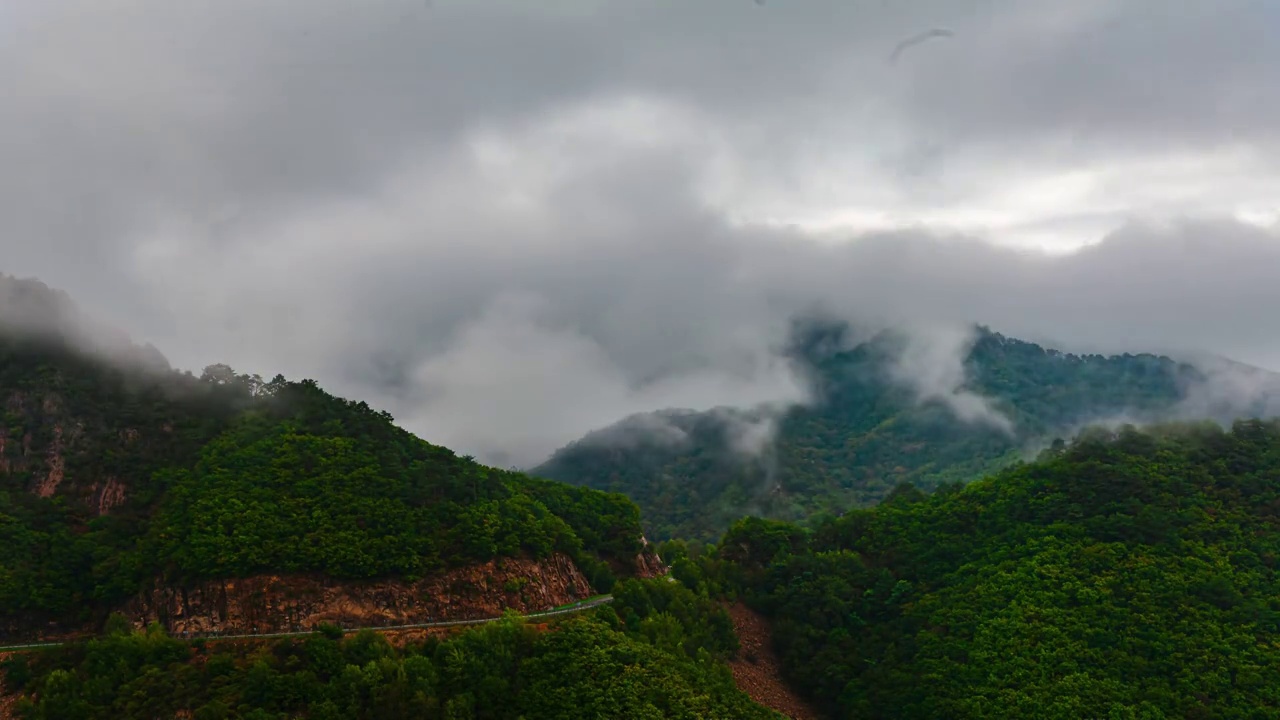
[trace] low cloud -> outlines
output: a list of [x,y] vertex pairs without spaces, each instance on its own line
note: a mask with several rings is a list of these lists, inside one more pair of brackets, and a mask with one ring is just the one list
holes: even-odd
[[1171,414],[1178,419],[1210,419],[1225,423],[1241,417],[1280,417],[1280,374],[1245,365],[1217,356],[1191,356],[1191,360],[1202,377],[1188,384],[1184,399]]
[[136,345],[126,332],[111,325],[82,307],[65,291],[48,287],[45,283],[33,278],[18,278],[0,274],[0,335],[57,343],[123,367],[148,371],[165,371],[171,369],[167,360],[152,344]]
[[[863,326],[919,328],[898,365],[898,379],[967,420],[1001,426],[1000,414],[965,388],[961,359],[970,323],[1075,352],[1211,353],[1280,369],[1280,260],[1276,52],[1265,36],[1278,11],[1268,3],[1225,0],[1209,9],[1139,0],[871,3],[591,2],[560,6],[495,1],[367,4],[334,0],[191,4],[136,0],[127,13],[103,4],[69,0],[0,9],[0,245],[8,273],[39,277],[190,369],[224,360],[240,371],[314,378],[333,391],[373,402],[428,439],[503,465],[533,465],[562,444],[631,414],[669,407],[785,407],[809,397],[809,382],[783,358],[793,317],[816,311]],[[957,38],[884,63],[897,39],[934,25],[955,29]]]
[[962,422],[988,425],[1011,435],[1015,432],[1013,422],[993,406],[991,400],[965,387],[968,380],[965,361],[977,337],[973,326],[954,326],[920,327],[906,328],[906,342],[890,367],[891,378],[913,389],[919,401],[937,401],[942,403]]

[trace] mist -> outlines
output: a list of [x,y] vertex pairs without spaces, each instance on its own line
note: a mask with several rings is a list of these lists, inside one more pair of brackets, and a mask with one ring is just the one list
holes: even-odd
[[[1262,28],[1275,27],[1275,7],[1238,0],[1203,9],[1123,2],[846,3],[638,3],[604,0],[559,9],[493,1],[355,4],[338,1],[181,5],[139,0],[126,12],[69,0],[5,8],[1,62],[0,272],[39,278],[186,369],[224,361],[240,372],[315,379],[332,392],[369,401],[424,438],[503,466],[532,466],[566,443],[627,416],[665,408],[786,408],[812,400],[811,382],[786,359],[791,321],[817,313],[873,328],[904,328],[911,338],[893,376],[925,402],[943,402],[960,421],[1010,429],[988,400],[965,390],[962,360],[972,323],[1067,351],[1215,355],[1266,368],[1280,367],[1280,211],[1279,56]],[[884,61],[896,40],[935,25],[955,29],[955,39],[914,48],[891,68]],[[1215,374],[1197,402],[1212,409],[1251,390],[1231,373]]]

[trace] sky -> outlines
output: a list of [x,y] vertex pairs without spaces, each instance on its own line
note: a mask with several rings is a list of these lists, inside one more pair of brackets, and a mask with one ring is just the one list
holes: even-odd
[[[1258,0],[1171,3],[1166,0],[572,0],[538,3],[487,0],[13,0],[0,16],[0,273],[38,277],[189,369],[223,361],[244,372],[316,378],[328,389],[384,407],[421,436],[500,464],[529,465],[583,433],[640,410],[803,401],[805,385],[777,355],[790,316],[817,308],[851,319],[932,329],[980,322],[1004,333],[1076,351],[1210,353],[1280,369],[1280,56],[1280,3]],[[913,46],[888,63],[897,41],[935,27],[955,34]],[[921,334],[945,348],[959,348],[951,331]],[[918,354],[956,361],[956,351]]]

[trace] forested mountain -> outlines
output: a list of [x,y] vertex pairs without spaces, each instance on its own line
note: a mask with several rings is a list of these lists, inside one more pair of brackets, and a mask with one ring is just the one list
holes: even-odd
[[[578,488],[487,467],[417,438],[394,425],[389,414],[327,394],[312,381],[263,380],[213,365],[200,377],[134,364],[126,354],[104,358],[86,351],[77,332],[42,332],[40,324],[5,323],[0,338],[0,394],[6,413],[0,427],[0,593],[0,629],[11,636],[38,629],[91,627],[124,601],[156,583],[180,588],[199,581],[266,574],[297,574],[342,580],[397,578],[412,581],[446,569],[503,558],[567,555],[600,588],[631,572],[643,545],[637,507],[623,496]],[[0,286],[22,290],[22,318],[69,317],[63,296],[35,283],[4,278]]]
[[1046,451],[1042,459],[964,486],[948,483],[929,496],[903,485],[872,510],[855,510],[810,530],[778,521],[751,519],[738,522],[711,553],[687,553],[678,542],[664,546],[677,578],[692,587],[740,591],[775,621],[774,637],[790,679],[837,718],[1274,718],[1280,707],[1280,424],[1241,420],[1229,432],[1212,423],[1089,433],[1068,447]]
[[[1213,423],[1086,430],[1069,443],[1049,441],[1098,416],[1158,417],[1185,400],[1201,371],[1156,356],[1077,357],[983,331],[968,354],[968,388],[987,397],[1015,429],[957,422],[951,410],[890,381],[902,339],[889,333],[855,344],[819,332],[801,338],[796,351],[818,382],[820,402],[782,417],[775,454],[744,464],[738,449],[756,419],[750,412],[669,413],[633,419],[600,442],[578,443],[553,460],[605,487],[626,488],[659,517],[658,529],[707,538],[722,523],[729,528],[716,545],[671,540],[660,545],[672,577],[646,579],[640,509],[624,495],[490,468],[413,436],[367,405],[334,397],[310,381],[265,380],[212,365],[200,377],[174,372],[153,351],[83,339],[75,321],[54,333],[0,315],[0,544],[0,631],[13,639],[36,632],[100,632],[93,640],[3,659],[0,712],[26,718],[266,718],[777,717],[738,692],[726,663],[738,645],[722,601],[741,597],[771,620],[785,676],[808,698],[837,718],[1275,718],[1280,697],[1280,422],[1239,421],[1228,431]],[[485,584],[516,599],[531,578],[496,573],[503,562],[525,569],[551,559],[569,568],[563,581],[614,593],[614,604],[542,624],[516,617],[455,635],[347,635],[335,627],[276,641],[178,640],[159,622],[140,632],[134,611],[183,622],[236,613],[229,585],[254,598],[279,577],[306,578],[255,606],[254,623],[300,612],[299,588],[333,599],[335,586],[367,584],[366,607],[392,617],[393,585],[423,607],[459,607],[421,596],[419,581],[449,577],[435,588],[446,597]],[[751,510],[814,520],[732,519]],[[47,289],[23,287],[24,318]],[[1036,462],[1016,461],[1039,444]]]
[[946,482],[971,480],[1012,463],[1059,438],[1072,436],[1084,423],[1121,417],[1131,420],[1159,418],[1180,404],[1203,377],[1197,368],[1156,355],[1082,356],[1050,350],[981,328],[965,359],[966,380],[962,388],[988,399],[1013,430],[991,423],[960,421],[941,399],[920,399],[911,387],[894,379],[894,368],[904,350],[905,337],[888,331],[859,342],[849,340],[847,326],[812,325],[796,338],[794,358],[815,381],[817,402],[793,408],[777,419],[776,440],[754,457],[734,447],[743,428],[758,420],[759,412],[725,409],[703,412],[668,412],[631,418],[565,447],[531,473],[572,483],[626,494],[641,506],[650,537],[713,539],[740,515],[753,514],[784,519],[808,518],[875,503],[902,481],[927,490]]
[[[0,431],[0,634],[8,642],[70,635],[73,641],[60,647],[0,655],[0,716],[30,718],[458,718],[593,717],[774,718],[737,689],[725,661],[738,647],[731,620],[719,605],[666,579],[642,579],[662,569],[643,540],[637,506],[625,497],[487,467],[400,430],[386,413],[332,396],[310,381],[264,380],[212,365],[199,377],[172,371],[155,350],[138,349],[118,334],[88,334],[73,303],[37,282],[0,278],[0,394],[6,412]],[[367,627],[393,620],[448,620],[475,609],[463,601],[483,593],[483,612],[508,613],[503,621],[451,636],[435,631],[389,639],[370,630],[346,637],[331,622],[300,622],[325,615]],[[519,619],[514,608],[555,603],[613,590],[613,605],[536,624]],[[275,642],[224,639],[227,632],[250,632],[249,624],[299,633]],[[165,626],[206,632],[212,639],[181,640]]]

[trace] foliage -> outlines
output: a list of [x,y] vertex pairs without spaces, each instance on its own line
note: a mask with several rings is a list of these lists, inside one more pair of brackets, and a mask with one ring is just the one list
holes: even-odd
[[[367,404],[332,397],[312,381],[290,382],[279,376],[268,382],[221,365],[209,366],[201,376],[116,366],[56,343],[0,335],[0,394],[8,398],[7,424],[0,425],[0,541],[10,550],[0,557],[0,630],[14,635],[52,620],[74,624],[104,620],[108,611],[158,577],[177,583],[267,572],[319,572],[336,578],[419,577],[442,567],[517,555],[539,557],[560,551],[573,557],[597,589],[611,587],[617,574],[628,575],[640,546],[639,510],[624,496],[569,486],[485,466],[419,439]],[[124,501],[102,514],[99,496],[111,482],[125,489]]]
[[[6,400],[5,422],[0,425],[0,539],[10,551],[0,557],[0,619],[35,613],[44,617],[84,617],[97,594],[118,594],[117,582],[132,583],[133,575],[122,559],[135,545],[162,490],[162,469],[191,460],[203,445],[223,430],[256,399],[247,384],[221,385],[180,373],[157,373],[108,363],[53,343],[0,335],[0,393]],[[128,484],[128,501],[99,518],[97,491],[112,481]],[[63,477],[52,497],[41,496],[36,485],[56,471]]]
[[322,572],[334,577],[420,576],[448,562],[457,564],[515,555],[544,556],[555,550],[574,551],[581,546],[566,523],[529,496],[516,494],[485,467],[455,459],[407,437],[404,446],[396,447],[349,435],[346,430],[314,431],[292,422],[275,423],[252,416],[207,446],[192,471],[177,470],[166,480],[170,490],[155,517],[144,553],[153,553],[181,579],[244,576],[260,572]]
[[1154,355],[1083,356],[1061,353],[980,329],[965,362],[968,380],[964,387],[993,400],[995,407],[1013,422],[1013,434],[992,425],[959,422],[941,401],[921,398],[895,378],[892,368],[904,351],[904,338],[888,332],[856,344],[847,338],[848,328],[821,326],[796,340],[795,361],[815,380],[817,403],[792,408],[779,419],[776,444],[754,458],[735,449],[743,426],[765,420],[759,413],[722,409],[704,413],[672,411],[630,419],[562,449],[532,473],[562,481],[626,494],[641,506],[649,537],[713,540],[739,516],[754,514],[790,520],[814,518],[839,509],[872,505],[905,481],[927,490],[949,482],[973,480],[1017,461],[1027,447],[1042,445],[1085,422],[1125,414],[1135,418],[1155,414],[1177,402],[1194,369]]
[[369,630],[343,640],[319,633],[305,639],[286,639],[269,646],[222,643],[199,649],[158,632],[105,637],[72,649],[39,656],[29,665],[7,667],[9,685],[21,676],[20,687],[33,697],[20,708],[19,718],[73,720],[172,717],[185,710],[195,718],[449,718],[653,718],[748,720],[780,717],[752,703],[736,689],[728,669],[720,661],[735,643],[731,634],[708,634],[704,628],[723,628],[727,619],[717,605],[664,581],[628,581],[622,617],[606,606],[595,615],[567,620],[544,632],[513,617],[444,639],[397,647]]
[[808,532],[741,523],[715,552],[732,567],[718,575],[744,589],[751,600],[775,620],[774,637],[788,677],[836,717],[879,718],[1163,718],[1269,718],[1280,705],[1280,435],[1280,422],[1239,422],[1227,433],[1213,424],[1088,433],[1071,445],[1046,452],[1040,460],[963,487],[946,485],[930,496],[906,492],[874,509],[849,512]]

